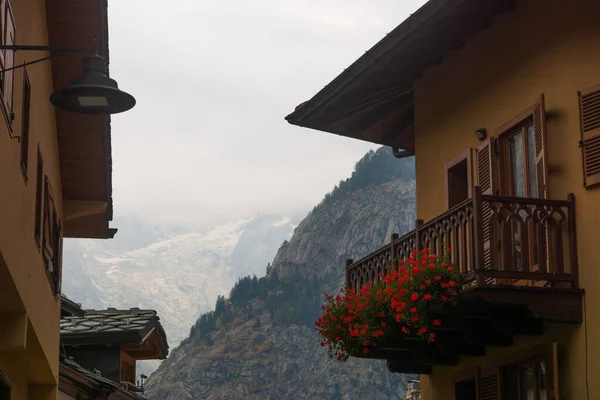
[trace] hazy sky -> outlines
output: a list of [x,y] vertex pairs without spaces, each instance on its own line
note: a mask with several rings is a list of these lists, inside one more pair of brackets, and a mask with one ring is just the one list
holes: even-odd
[[133,110],[113,117],[113,184],[116,215],[135,210],[147,213],[159,211],[166,215],[193,217],[219,210],[253,212],[269,210],[307,209],[318,202],[340,179],[349,176],[355,162],[368,150],[377,147],[368,143],[289,125],[284,119],[297,105],[308,99],[422,4],[425,0],[172,0],[168,2],[152,0],[110,0],[109,8],[111,76],[119,82],[120,87],[137,97],[137,105]]

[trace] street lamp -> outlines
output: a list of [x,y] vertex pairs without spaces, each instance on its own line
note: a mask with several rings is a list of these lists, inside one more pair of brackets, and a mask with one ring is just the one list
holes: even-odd
[[[108,77],[107,61],[96,53],[96,44],[90,47],[31,46],[13,45],[0,45],[0,50],[7,50],[18,51],[22,50],[74,52],[91,52],[95,53],[82,59],[82,76],[72,79],[66,87],[56,90],[50,97],[50,101],[56,108],[75,113],[93,115],[103,115],[120,113],[135,107],[136,101],[133,96],[119,89],[116,81]],[[0,71],[4,72],[46,60],[54,56],[49,56]]]

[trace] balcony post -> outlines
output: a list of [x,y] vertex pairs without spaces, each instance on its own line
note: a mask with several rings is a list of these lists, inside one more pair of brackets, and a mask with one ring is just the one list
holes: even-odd
[[352,289],[350,279],[349,268],[354,262],[354,260],[352,259],[347,259],[346,262],[346,288],[348,289]]
[[390,262],[391,265],[389,266],[393,268],[395,263],[395,247],[394,242],[399,238],[399,234],[395,233],[392,233],[391,237],[390,248],[391,253]]
[[415,235],[416,235],[415,240],[415,245],[417,250],[421,250],[422,245],[420,236],[419,227],[424,223],[423,219],[418,219],[416,220]]
[[484,286],[485,282],[481,269],[484,268],[484,249],[483,226],[482,194],[480,186],[475,186],[473,192],[473,245],[474,249],[473,253],[474,261],[473,266],[477,287]]
[[570,267],[570,271],[573,278],[574,287],[579,288],[579,282],[577,245],[576,230],[575,196],[572,192],[568,196],[569,205],[568,216],[569,244]]

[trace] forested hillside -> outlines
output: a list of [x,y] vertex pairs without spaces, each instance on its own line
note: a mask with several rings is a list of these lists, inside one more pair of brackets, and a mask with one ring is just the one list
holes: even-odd
[[190,337],[184,341],[148,380],[147,393],[152,400],[233,399],[279,399],[283,398],[306,399],[396,399],[403,393],[407,377],[389,372],[384,361],[370,360],[350,360],[343,364],[332,361],[318,344],[314,324],[321,311],[322,293],[337,290],[343,283],[345,258],[360,258],[385,243],[393,232],[403,233],[414,226],[415,197],[414,166],[411,159],[398,160],[385,148],[368,154],[357,163],[352,177],[340,183],[297,227],[291,240],[284,242],[264,278],[248,277],[239,280],[228,295],[219,297],[214,311],[202,315],[190,330]]

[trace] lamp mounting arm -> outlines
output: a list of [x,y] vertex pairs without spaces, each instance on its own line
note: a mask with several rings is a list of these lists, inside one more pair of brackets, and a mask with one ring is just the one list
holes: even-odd
[[26,45],[0,45],[0,50],[23,51],[41,51],[58,52],[62,54],[53,54],[42,58],[27,62],[4,69],[0,71],[2,73],[37,63],[50,59],[54,57],[64,55],[69,53],[86,52],[97,54],[97,44],[95,40],[91,46],[48,46]]
[[94,41],[94,44],[90,46],[48,46],[26,45],[0,45],[0,50],[25,51],[48,51],[71,52],[96,52],[97,48],[97,44]]

